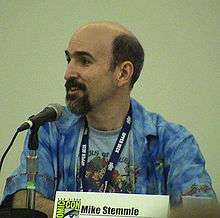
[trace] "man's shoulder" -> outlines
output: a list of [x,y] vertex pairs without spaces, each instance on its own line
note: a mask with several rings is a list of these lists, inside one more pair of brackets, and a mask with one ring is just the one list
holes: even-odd
[[173,135],[176,137],[179,135],[187,134],[188,136],[189,132],[183,125],[172,122],[167,120],[162,116],[158,113],[149,111],[142,105],[134,99],[131,99],[132,106],[132,110],[134,125],[136,128],[142,131],[147,135],[152,135],[160,137],[162,135],[166,134]]

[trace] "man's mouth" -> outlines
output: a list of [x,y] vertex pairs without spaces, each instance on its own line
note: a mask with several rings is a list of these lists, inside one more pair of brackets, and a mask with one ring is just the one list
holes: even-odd
[[67,81],[66,81],[65,85],[64,85],[66,89],[66,92],[69,93],[77,91],[86,91],[86,86],[82,83],[79,82],[75,79],[71,79]]
[[71,91],[75,91],[80,89],[77,87],[72,87],[68,90]]
[[70,94],[77,93],[75,92],[82,90],[77,87],[71,87],[70,89],[69,87],[68,93]]
[[83,92],[80,88],[76,87],[70,87],[68,91],[67,92],[67,99],[73,101],[77,100],[78,98],[82,97],[83,93]]

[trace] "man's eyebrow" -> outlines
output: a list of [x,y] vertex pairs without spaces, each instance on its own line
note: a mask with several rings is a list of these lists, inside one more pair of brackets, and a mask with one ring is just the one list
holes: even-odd
[[70,57],[75,57],[73,58],[77,57],[75,58],[82,56],[86,56],[90,57],[94,62],[95,60],[95,59],[89,52],[83,51],[77,51],[72,54],[69,54],[71,53],[67,50],[65,50],[65,54]]

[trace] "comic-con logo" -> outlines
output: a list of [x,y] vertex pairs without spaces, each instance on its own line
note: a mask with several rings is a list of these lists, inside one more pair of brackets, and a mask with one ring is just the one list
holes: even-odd
[[57,204],[56,214],[56,218],[78,218],[79,216],[80,209],[81,205],[81,199],[73,199],[75,200],[69,199],[58,199]]

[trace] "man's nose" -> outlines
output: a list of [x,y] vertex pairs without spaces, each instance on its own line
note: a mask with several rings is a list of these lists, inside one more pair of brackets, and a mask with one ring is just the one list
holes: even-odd
[[68,64],[66,68],[65,75],[64,73],[64,78],[66,81],[73,77],[77,77],[76,78],[78,77],[78,72],[77,74],[76,68],[74,63],[75,62],[71,60]]

